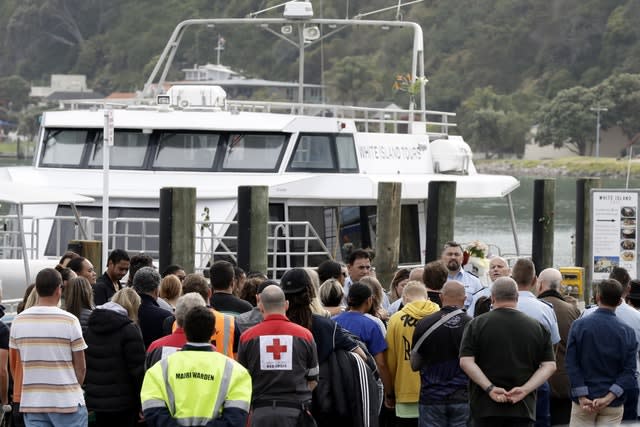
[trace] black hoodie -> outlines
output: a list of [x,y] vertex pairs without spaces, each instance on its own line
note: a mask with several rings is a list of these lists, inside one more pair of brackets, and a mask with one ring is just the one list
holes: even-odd
[[139,327],[127,317],[125,309],[116,303],[110,302],[95,309],[89,318],[85,339],[88,347],[85,353],[87,369],[85,384],[86,402],[88,409],[98,412],[108,412],[125,411],[140,408],[140,391],[144,375],[145,348]]

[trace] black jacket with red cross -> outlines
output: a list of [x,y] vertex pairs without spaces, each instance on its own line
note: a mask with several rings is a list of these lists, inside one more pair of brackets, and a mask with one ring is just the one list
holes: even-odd
[[288,320],[286,316],[277,314],[270,314],[259,324],[245,331],[240,338],[238,353],[238,360],[251,373],[253,384],[252,402],[276,400],[291,402],[307,402],[311,400],[311,394],[307,382],[318,379],[319,370],[316,344],[310,331]]

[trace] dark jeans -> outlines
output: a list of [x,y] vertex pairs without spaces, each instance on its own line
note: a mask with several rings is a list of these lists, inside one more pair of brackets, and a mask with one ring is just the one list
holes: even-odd
[[23,415],[19,410],[20,406],[20,402],[13,402],[15,403],[11,403],[12,409],[11,417],[12,421],[12,426],[15,427],[25,427],[24,419]]
[[531,420],[527,418],[517,417],[501,417],[497,416],[495,417],[491,417],[475,418],[473,421],[473,426],[476,427],[531,427],[535,424]]
[[95,412],[95,427],[109,427],[113,426],[132,427],[136,427],[138,424],[138,418],[139,410],[127,410],[129,411],[111,412]]
[[637,405],[639,396],[639,388],[633,389],[624,389],[624,398],[625,396],[624,406],[623,421],[627,420],[631,420],[636,421],[638,417],[637,409]]
[[407,418],[395,417],[395,427],[419,427],[418,420],[418,418]]
[[550,400],[551,418],[551,425],[558,425],[569,424],[570,420],[571,410],[571,406],[572,402],[569,398],[563,399],[556,398],[552,397]]
[[535,427],[551,427],[550,400],[550,387],[548,381],[543,384],[537,389],[536,402],[536,418]]
[[470,413],[470,408],[468,403],[451,403],[447,404],[420,404],[419,409],[419,419],[420,427],[466,427],[469,425]]

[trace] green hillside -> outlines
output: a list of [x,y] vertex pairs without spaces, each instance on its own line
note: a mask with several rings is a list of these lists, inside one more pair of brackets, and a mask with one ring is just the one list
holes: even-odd
[[[466,112],[466,119],[480,108],[487,108],[487,99],[494,99],[501,106],[489,105],[491,110],[509,116],[496,118],[506,122],[508,139],[523,132],[515,123],[523,123],[525,129],[535,122],[535,115],[542,104],[554,98],[559,91],[580,85],[591,88],[616,73],[640,73],[640,2],[636,0],[457,0],[453,1],[426,1],[402,9],[402,19],[420,23],[424,30],[426,72],[429,109]],[[47,84],[51,73],[78,73],[87,75],[90,87],[102,93],[140,89],[176,23],[187,18],[218,17],[243,17],[250,13],[282,2],[261,0],[4,0],[0,6],[0,61],[0,78],[17,74],[32,84]],[[321,83],[323,68],[332,102],[393,100],[406,107],[407,98],[391,90],[395,75],[410,72],[411,37],[407,30],[345,30],[310,48],[306,60],[306,82]],[[214,61],[218,34],[227,40],[221,62],[255,78],[297,80],[296,49],[265,31],[226,27],[205,28],[185,35],[172,78],[181,78],[179,69]],[[341,18],[397,4],[388,0],[313,0],[315,17]],[[395,19],[396,10],[374,15],[377,19]],[[364,89],[357,98],[352,95],[356,89]],[[506,151],[519,151],[518,143]],[[261,16],[277,16],[279,11]],[[491,137],[473,134],[477,138]]]

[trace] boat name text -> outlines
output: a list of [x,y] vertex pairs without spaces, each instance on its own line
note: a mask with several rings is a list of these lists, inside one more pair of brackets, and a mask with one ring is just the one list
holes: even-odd
[[423,152],[419,147],[393,147],[382,145],[363,145],[358,147],[359,155],[361,159],[378,160],[421,160]]

